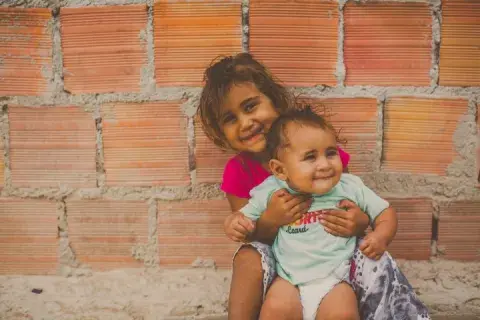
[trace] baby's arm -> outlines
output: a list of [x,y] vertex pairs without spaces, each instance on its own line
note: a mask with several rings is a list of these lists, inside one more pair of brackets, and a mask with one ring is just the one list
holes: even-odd
[[232,211],[226,218],[224,222],[224,230],[227,237],[236,242],[245,242],[249,236],[254,230],[255,226],[252,221],[246,218],[243,214],[238,211],[245,205],[248,203],[248,199],[238,197],[230,194],[225,194],[228,200]]
[[398,221],[395,209],[391,207],[388,207],[375,219],[373,227],[375,229],[365,237],[359,248],[366,256],[372,259],[378,260],[383,254],[386,250],[387,246],[391,243],[396,233],[397,229]]
[[397,230],[397,216],[394,208],[390,207],[389,203],[380,197],[372,190],[363,184],[363,182],[357,177],[352,179],[358,184],[357,199],[362,210],[368,214],[372,223],[373,231],[366,236],[365,237],[359,248],[367,257],[374,259],[379,259],[386,250],[387,247],[393,239]]

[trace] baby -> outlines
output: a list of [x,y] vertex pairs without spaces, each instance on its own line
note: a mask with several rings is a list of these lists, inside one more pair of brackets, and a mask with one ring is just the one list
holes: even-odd
[[267,148],[270,158],[269,167],[273,175],[251,191],[249,203],[240,210],[247,218],[256,221],[266,209],[271,196],[276,191],[284,188],[294,194],[312,194],[313,201],[309,211],[299,220],[280,229],[273,245],[273,251],[277,261],[277,271],[280,276],[298,287],[303,307],[304,319],[315,319],[317,312],[321,315],[321,301],[338,304],[340,308],[350,308],[358,320],[357,302],[349,282],[350,260],[355,249],[356,237],[346,238],[334,236],[326,232],[319,222],[322,218],[322,210],[334,208],[339,201],[346,199],[353,201],[369,216],[374,230],[366,236],[360,247],[366,256],[373,259],[379,259],[395,235],[397,227],[397,218],[395,212],[388,203],[363,184],[360,178],[350,174],[342,173],[343,169],[337,146],[335,130],[325,119],[317,114],[309,107],[291,110],[276,119],[267,136]]

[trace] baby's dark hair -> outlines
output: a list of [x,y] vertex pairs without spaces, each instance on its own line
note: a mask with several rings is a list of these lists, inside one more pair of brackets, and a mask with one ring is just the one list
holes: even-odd
[[293,98],[286,89],[269,71],[265,66],[253,58],[252,54],[246,53],[241,53],[234,56],[227,56],[216,62],[214,60],[204,73],[204,78],[205,84],[201,96],[199,104],[198,113],[203,129],[208,138],[217,146],[224,149],[228,149],[229,145],[223,133],[219,119],[224,101],[233,84],[252,83],[257,89],[271,100],[274,107],[281,114],[292,105]]
[[267,148],[269,159],[277,159],[279,150],[288,147],[290,142],[289,141],[286,132],[287,125],[292,122],[302,125],[311,126],[332,132],[338,142],[339,140],[337,133],[332,125],[325,118],[314,111],[314,107],[308,104],[304,105],[299,105],[295,108],[292,108],[279,116],[273,123],[266,137],[267,139]]

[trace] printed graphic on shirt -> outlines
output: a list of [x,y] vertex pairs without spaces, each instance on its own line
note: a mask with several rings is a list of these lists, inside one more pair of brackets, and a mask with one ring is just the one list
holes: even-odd
[[308,231],[307,225],[314,223],[320,223],[320,216],[323,214],[324,210],[318,210],[316,211],[308,212],[304,214],[301,218],[294,222],[290,224],[285,226],[285,231],[290,234],[293,234],[304,233]]

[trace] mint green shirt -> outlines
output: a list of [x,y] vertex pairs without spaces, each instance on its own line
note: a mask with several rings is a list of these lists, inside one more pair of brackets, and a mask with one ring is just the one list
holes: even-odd
[[[327,276],[345,261],[352,257],[356,243],[356,237],[347,238],[334,236],[326,232],[319,222],[318,215],[325,209],[334,209],[339,201],[347,199],[357,204],[370,217],[370,221],[374,221],[376,217],[389,207],[389,203],[377,195],[363,183],[359,177],[349,174],[342,174],[340,181],[329,193],[322,195],[313,195],[313,202],[308,212],[299,220],[292,224],[281,227],[274,242],[272,249],[277,261],[277,271],[280,276],[295,285],[304,283]],[[240,210],[245,216],[256,221],[266,209],[272,195],[275,191],[285,188],[292,193],[294,193],[287,183],[271,175],[261,184],[250,191],[250,199],[247,205]]]

